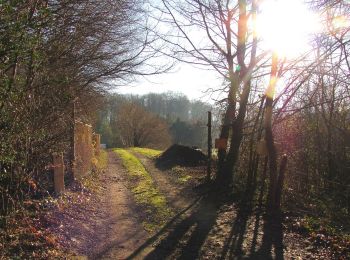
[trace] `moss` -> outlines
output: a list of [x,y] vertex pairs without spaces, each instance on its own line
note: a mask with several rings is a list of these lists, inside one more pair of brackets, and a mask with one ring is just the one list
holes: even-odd
[[159,191],[156,187],[151,177],[139,160],[131,153],[123,149],[115,149],[114,151],[121,157],[124,166],[127,170],[132,180],[132,186],[131,190],[134,196],[136,203],[142,206],[149,215],[147,220],[144,224],[145,229],[149,231],[153,231],[160,226],[166,223],[166,221],[172,214],[171,210],[167,207],[167,203],[166,199]]
[[148,148],[134,147],[133,148],[129,148],[133,151],[141,154],[149,158],[154,158],[158,156],[162,153],[162,151]]
[[183,175],[185,176],[181,176],[178,178],[178,182],[183,184],[184,183],[185,183],[191,179],[192,177],[188,175]]
[[190,180],[193,177],[189,175],[188,176],[186,168],[178,166],[176,166],[172,168],[172,172],[174,172],[175,173],[177,177],[177,181],[178,183],[183,184]]

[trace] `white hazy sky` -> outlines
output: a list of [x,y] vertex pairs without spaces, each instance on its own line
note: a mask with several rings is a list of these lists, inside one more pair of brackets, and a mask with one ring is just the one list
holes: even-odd
[[169,91],[184,93],[189,99],[200,99],[204,101],[210,101],[210,95],[204,93],[204,91],[210,88],[218,89],[221,85],[222,81],[217,73],[208,69],[199,69],[189,64],[179,63],[171,72],[159,75],[148,76],[144,78],[142,78],[128,86],[118,87],[117,92],[123,94],[138,94],[140,95],[150,93],[161,93]]

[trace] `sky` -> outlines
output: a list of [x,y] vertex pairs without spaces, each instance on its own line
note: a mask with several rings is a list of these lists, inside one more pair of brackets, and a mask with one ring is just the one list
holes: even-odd
[[158,75],[154,75],[140,78],[135,82],[127,86],[118,87],[117,92],[123,94],[138,94],[140,95],[150,93],[162,93],[170,91],[183,93],[190,99],[200,99],[204,101],[211,102],[211,96],[205,93],[206,90],[210,88],[218,88],[222,85],[222,80],[215,71],[207,69],[201,69],[197,68],[192,65],[184,63],[179,63],[171,72]]

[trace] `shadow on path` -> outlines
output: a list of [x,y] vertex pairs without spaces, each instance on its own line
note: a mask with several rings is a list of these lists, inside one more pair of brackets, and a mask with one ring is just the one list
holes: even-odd
[[[262,202],[263,190],[259,193],[258,206],[254,209],[253,199],[255,190],[246,190],[246,195],[239,204],[238,212],[229,238],[220,259],[284,259],[283,250],[284,246],[283,241],[283,227],[282,222],[283,219],[281,211],[271,211],[266,213]],[[242,248],[242,244],[245,239],[251,241],[251,248],[246,248],[246,252]],[[254,213],[254,227],[251,231],[247,226],[249,221],[253,216]],[[261,240],[258,242],[258,233],[263,220],[263,225],[262,230],[263,234]],[[260,244],[259,248],[257,251],[258,244]]]
[[[219,211],[222,205],[229,202],[220,201],[213,196],[208,195],[199,199],[181,212],[176,216],[156,234],[147,241],[126,259],[139,259],[141,255],[143,259],[151,260],[156,259],[196,259],[201,258],[202,254],[201,250],[211,231],[216,224],[218,218],[220,218]],[[262,215],[261,208],[256,215],[255,227],[251,231],[248,227],[249,222],[254,216],[250,196],[246,196],[238,205],[237,213],[230,230],[225,234],[222,248],[215,248],[218,254],[212,259],[283,259],[283,244],[282,221],[282,215],[276,212],[264,217],[263,234],[262,239],[257,243],[256,233],[260,226]],[[250,248],[242,248],[245,240],[250,240],[252,243]],[[152,247],[153,243],[157,246]],[[257,246],[260,249],[256,250]]]
[[[142,251],[160,238],[160,241],[143,259],[165,259],[169,257],[177,250],[177,259],[194,259],[198,258],[200,250],[214,224],[215,224],[217,216],[217,211],[219,207],[217,201],[210,196],[206,196],[199,199],[172,219],[162,230],[152,237],[137,250],[133,254],[128,257],[128,259],[136,259]],[[191,209],[191,213],[183,216],[189,209]],[[166,234],[165,237],[161,238],[162,234]]]
[[284,247],[283,240],[283,230],[282,221],[283,217],[280,211],[276,211],[265,215],[264,222],[262,244],[259,250],[251,253],[251,259],[284,259],[284,255],[283,251]]

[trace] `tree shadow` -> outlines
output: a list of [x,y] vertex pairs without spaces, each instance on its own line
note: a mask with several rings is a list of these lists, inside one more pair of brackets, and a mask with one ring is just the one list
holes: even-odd
[[232,259],[243,255],[244,253],[242,249],[242,246],[246,233],[247,224],[252,212],[253,205],[252,204],[252,199],[254,195],[254,190],[250,188],[246,190],[245,195],[237,205],[238,207],[238,211],[234,222],[229,235],[226,239],[224,245],[220,258],[221,259],[225,259],[227,258]]
[[[150,248],[154,242],[159,241],[155,247],[151,249],[143,259],[153,260],[154,259],[196,259],[200,258],[201,249],[217,220],[220,208],[223,204],[227,204],[228,199],[216,199],[220,196],[214,194],[203,197],[196,205],[192,204],[190,213],[185,216],[178,216],[167,224],[161,231],[144,243],[141,247],[128,257],[128,259],[138,259],[141,253],[146,247]],[[283,245],[282,216],[281,212],[274,211],[270,214],[263,214],[264,210],[260,207],[255,212],[254,217],[253,212],[255,205],[251,202],[255,192],[251,191],[237,204],[237,214],[228,235],[226,236],[222,250],[215,259],[283,259]],[[249,234],[252,243],[250,248],[243,248],[243,244]],[[248,223],[253,216],[255,220],[253,231],[247,231]],[[258,239],[258,231],[261,227],[262,218],[264,218],[262,239]],[[180,215],[186,215],[184,210]],[[255,249],[259,246],[258,250]]]
[[[252,253],[250,259],[284,259],[284,255],[283,248],[284,250],[283,237],[283,228],[282,221],[283,217],[281,212],[277,210],[265,214],[264,219],[263,233],[262,244],[258,251]],[[274,255],[272,254],[274,251]]]
[[[254,187],[247,189],[244,196],[238,205],[236,218],[229,235],[226,239],[220,258],[221,259],[284,259],[283,250],[284,246],[283,244],[282,213],[279,211],[269,211],[269,213],[264,215],[263,202],[263,189],[260,191],[257,208],[253,202],[253,199],[255,191]],[[246,238],[248,232],[252,232],[249,235],[249,241],[251,238],[251,247],[245,252],[242,246]],[[252,231],[247,231],[248,223],[252,216],[255,210],[254,219],[254,227]],[[258,236],[262,218],[263,220],[263,232],[262,239],[258,241]],[[256,250],[258,243],[262,245]]]
[[202,197],[200,201],[196,205],[192,205],[192,212],[180,220],[179,217],[170,224],[169,223],[159,232],[145,243],[137,250],[126,259],[133,259],[137,258],[140,252],[148,246],[149,246],[160,238],[162,234],[167,233],[152,251],[147,254],[143,259],[167,259],[177,250],[177,259],[197,259],[199,256],[200,250],[206,239],[210,231],[216,222],[216,219],[218,215],[218,210],[220,207],[220,203],[214,196],[208,195]]
[[[264,183],[260,190],[258,200],[258,206],[256,210],[255,217],[255,221],[253,233],[252,243],[250,251],[251,253],[249,259],[284,259],[284,255],[283,251],[284,247],[283,240],[283,224],[282,226],[283,216],[281,210],[272,209],[268,209],[264,216],[263,202],[263,198],[265,187]],[[263,226],[263,235],[261,244],[260,248],[256,252],[256,249],[261,218],[263,218],[264,223]],[[273,258],[272,251],[274,248],[274,256]]]
[[[251,253],[249,259],[284,259],[284,255],[283,251],[284,247],[283,240],[283,224],[282,226],[283,216],[281,210],[271,209],[263,209],[263,198],[265,187],[263,183],[259,193],[258,202],[258,206],[256,210],[252,242],[250,251]],[[260,224],[261,219],[263,219],[263,235],[260,248],[257,251],[256,249],[258,242],[258,235]],[[273,254],[273,250],[274,252],[274,257]]]
[[250,252],[255,252],[255,251],[257,244],[258,234],[260,225],[260,221],[262,217],[263,209],[262,210],[263,204],[263,199],[265,188],[265,176],[263,176],[263,181],[260,188],[259,192],[258,201],[258,205],[255,214],[255,220],[253,234],[252,242]]

